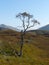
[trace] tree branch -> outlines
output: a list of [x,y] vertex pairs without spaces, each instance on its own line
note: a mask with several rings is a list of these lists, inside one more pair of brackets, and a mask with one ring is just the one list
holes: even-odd
[[35,24],[34,24],[30,26],[29,26],[25,29],[24,33],[24,35],[27,30],[28,29],[32,27],[34,27]]

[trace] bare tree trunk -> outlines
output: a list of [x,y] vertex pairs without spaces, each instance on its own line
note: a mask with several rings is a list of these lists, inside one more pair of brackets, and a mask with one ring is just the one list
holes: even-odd
[[21,37],[20,48],[20,54],[19,52],[18,56],[22,56],[22,51],[24,40],[24,34],[22,30],[21,33]]

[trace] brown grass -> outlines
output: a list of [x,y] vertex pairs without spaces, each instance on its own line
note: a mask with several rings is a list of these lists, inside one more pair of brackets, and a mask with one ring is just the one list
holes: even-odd
[[[33,33],[29,34],[31,33],[26,33],[25,37],[24,38],[24,44],[23,49],[23,53],[22,57],[21,57],[16,56],[15,58],[15,55],[10,55],[12,56],[8,55],[6,56],[4,53],[0,54],[0,65],[49,65],[49,37],[46,37],[43,35],[31,34]],[[1,48],[2,52],[6,52],[10,54],[11,53],[12,54],[12,50],[11,52],[12,49],[17,50],[19,51],[20,49],[20,43],[21,39],[20,34],[21,36],[20,32],[12,31],[13,30],[9,30],[5,31],[0,31],[0,50]]]

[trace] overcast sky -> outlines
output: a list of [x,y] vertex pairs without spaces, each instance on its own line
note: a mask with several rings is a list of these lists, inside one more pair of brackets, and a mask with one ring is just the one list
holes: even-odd
[[19,22],[17,22],[16,15],[17,14],[21,12],[25,12],[25,11],[35,16],[33,17],[38,20],[40,23],[40,25],[37,25],[37,28],[41,26],[43,26],[47,24],[49,24],[49,0],[0,0],[0,24],[4,24],[16,27],[22,24]]

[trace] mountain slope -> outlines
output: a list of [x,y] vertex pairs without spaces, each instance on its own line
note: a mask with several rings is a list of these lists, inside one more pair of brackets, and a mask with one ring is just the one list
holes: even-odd
[[40,28],[38,29],[41,30],[49,31],[49,24],[44,26]]
[[0,31],[0,65],[49,65],[49,37],[45,37],[44,35],[34,35],[31,33],[29,33],[27,32],[24,39],[23,53],[22,57],[18,57],[17,54],[15,57],[15,54],[13,54],[14,49],[16,52],[18,49],[18,53],[20,49],[20,40],[21,42],[20,32],[18,32],[11,30],[3,30],[5,31]]
[[16,31],[20,31],[18,29],[11,26],[9,26],[4,24],[0,24],[0,30],[5,30],[10,29]]

